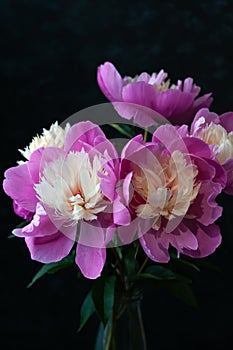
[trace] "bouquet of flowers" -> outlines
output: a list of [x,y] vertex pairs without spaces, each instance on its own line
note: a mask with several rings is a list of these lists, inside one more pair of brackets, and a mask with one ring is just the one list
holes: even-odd
[[212,254],[221,243],[220,227],[215,223],[223,213],[216,199],[222,192],[233,195],[233,111],[219,115],[209,110],[213,99],[210,93],[200,96],[200,87],[195,85],[191,77],[172,85],[164,71],[150,75],[144,72],[134,78],[121,76],[112,63],[107,62],[97,68],[97,82],[103,93],[110,102],[82,110],[70,117],[60,125],[56,122],[35,137],[25,149],[20,151],[22,158],[17,165],[6,170],[3,185],[5,193],[12,198],[14,212],[23,220],[13,231],[13,236],[24,238],[32,259],[42,263],[42,267],[31,281],[30,286],[44,275],[71,266],[76,266],[78,278],[93,279],[92,288],[83,302],[80,312],[80,330],[84,327],[89,318],[96,312],[101,320],[94,349],[147,349],[146,339],[140,305],[144,286],[150,284],[165,288],[175,295],[193,304],[195,300],[190,284],[193,271],[199,271],[198,260]]

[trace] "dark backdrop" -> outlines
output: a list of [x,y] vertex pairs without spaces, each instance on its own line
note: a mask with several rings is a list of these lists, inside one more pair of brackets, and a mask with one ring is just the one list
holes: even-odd
[[[132,75],[144,71],[152,72],[164,68],[174,82],[178,78],[193,77],[196,83],[202,86],[204,92],[212,91],[215,98],[212,109],[220,113],[233,109],[232,92],[233,72],[232,68],[233,10],[231,0],[196,1],[194,5],[182,5],[177,1],[149,1],[135,2],[110,0],[96,3],[85,0],[43,0],[0,0],[1,52],[0,64],[2,93],[1,112],[1,182],[3,178],[3,171],[14,164],[19,158],[18,148],[23,148],[33,136],[56,120],[61,122],[72,114],[83,108],[106,101],[96,83],[97,66],[107,60],[114,62],[123,75]],[[77,332],[80,305],[92,282],[85,280],[77,282],[74,270],[64,271],[46,277],[30,289],[25,288],[41,265],[35,261],[31,261],[23,240],[6,238],[20,220],[13,213],[10,199],[2,192],[0,213],[1,235],[0,253],[1,283],[0,343],[2,349],[15,349],[21,346],[25,349],[48,349],[52,347],[58,349],[92,349],[98,322],[94,317],[81,334]],[[204,269],[194,283],[200,307],[196,310],[154,290],[146,290],[143,304],[143,312],[150,350],[181,349],[199,349],[204,346],[214,349],[225,349],[230,347],[233,312],[232,264],[233,244],[231,225],[233,198],[224,195],[220,200],[225,209],[221,224],[224,242],[209,260],[220,267],[220,273]]]

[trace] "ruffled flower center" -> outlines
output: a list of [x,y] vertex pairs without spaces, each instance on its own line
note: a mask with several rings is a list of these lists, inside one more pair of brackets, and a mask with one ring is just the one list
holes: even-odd
[[[62,148],[64,147],[64,143],[67,133],[70,129],[70,125],[68,122],[66,125],[65,129],[64,129],[58,125],[58,122],[54,122],[56,123],[52,124],[49,130],[45,129],[43,129],[43,131],[42,135],[38,135],[33,138],[31,142],[28,146],[26,146],[24,150],[19,149],[19,152],[23,155],[25,159],[29,160],[32,153],[39,148],[44,147],[55,147]],[[21,163],[23,162],[18,162]]]
[[196,132],[194,136],[199,138],[205,142],[209,145],[212,146],[213,151],[217,158],[220,163],[220,164],[224,164],[229,158],[233,158],[233,132],[227,133],[226,129],[221,126],[221,125],[210,123],[210,124],[201,129]]
[[98,171],[103,172],[99,156],[95,155],[92,161],[90,159],[88,154],[84,150],[74,153],[72,152],[68,154],[66,158],[60,158],[46,165],[43,171],[43,175],[39,184],[35,185],[36,191],[40,200],[54,210],[56,217],[58,217],[73,225],[77,224],[78,221],[82,219],[89,221],[97,219],[97,214],[104,210],[106,207],[103,200],[104,197],[100,188],[100,178],[98,175]]
[[125,77],[124,80],[126,84],[134,82],[139,82],[143,81],[153,86],[157,92],[163,92],[168,90],[169,89],[175,89],[176,87],[176,85],[172,84],[170,87],[170,79],[166,80],[166,79],[168,75],[163,69],[158,72],[160,73],[153,73],[152,75],[146,74],[148,73],[143,73],[139,75],[136,75],[134,78],[130,77]]
[[196,166],[179,151],[175,151],[171,156],[167,155],[161,158],[157,164],[154,164],[154,167],[144,169],[138,172],[134,173],[133,180],[134,189],[143,199],[147,203],[138,205],[136,211],[138,216],[145,219],[154,219],[153,227],[156,231],[160,227],[162,218],[168,219],[168,221],[178,217],[185,217],[190,205],[197,196],[200,186],[196,181],[196,177],[198,172]]

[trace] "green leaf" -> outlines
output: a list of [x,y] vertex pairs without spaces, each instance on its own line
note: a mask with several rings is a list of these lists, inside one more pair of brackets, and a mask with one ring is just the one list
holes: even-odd
[[78,331],[82,331],[81,330],[89,319],[94,313],[95,311],[95,306],[92,297],[92,291],[90,291],[87,295],[81,307],[80,314],[80,325]]
[[102,322],[100,322],[95,344],[95,350],[109,350],[112,348],[116,349],[114,348],[116,347],[111,347],[113,344],[114,338],[113,340],[112,333],[113,328],[112,321],[112,317],[110,317],[105,327],[104,327]]
[[153,265],[155,266],[150,266],[145,269],[144,272],[145,274],[149,274],[153,276],[158,279],[170,279],[176,279],[176,277],[175,273],[171,270],[165,267],[157,265]]
[[[29,222],[27,221],[22,221],[21,223],[16,226],[16,230],[18,228],[22,228],[26,226],[26,224],[27,226]],[[17,237],[18,236],[13,235],[15,234],[10,234],[8,237],[9,239]]]
[[112,320],[112,314],[110,318],[109,316],[109,319],[104,329],[103,340],[103,346],[104,350],[109,350],[111,346],[112,338],[112,327],[113,329]]
[[121,126],[117,124],[110,124],[113,128],[123,135],[130,139],[134,136],[131,133],[129,128],[125,128],[128,126],[125,125]]
[[120,247],[115,247],[115,250],[120,260],[124,259],[123,258],[122,254],[121,249]]
[[137,260],[135,258],[135,247],[132,243],[130,246],[125,249],[123,256],[124,263],[126,274],[129,277],[135,275],[136,271],[137,264]]
[[204,268],[212,270],[219,273],[220,271],[221,273],[221,271],[220,267],[216,265],[208,259],[210,258],[208,256],[207,258],[198,259],[198,261],[196,263],[200,268]]
[[172,282],[177,279],[177,277],[175,273],[169,269],[162,266],[156,266],[151,266],[146,268],[144,273],[140,273],[132,276],[130,280],[132,282],[139,284],[144,283],[142,284],[149,283],[159,283],[159,284],[167,282]]
[[105,350],[103,346],[103,341],[104,331],[104,327],[102,322],[100,322],[100,323],[97,334],[96,339],[95,346],[95,350]]
[[179,265],[182,266],[195,270],[198,272],[200,272],[200,270],[198,266],[193,263],[190,262],[179,257],[179,258],[174,254],[170,254],[171,258],[172,258],[171,262],[175,262],[174,263]]
[[169,292],[174,296],[188,305],[189,305],[193,307],[197,307],[198,305],[196,297],[194,293],[194,292],[190,286],[184,283],[181,283],[177,282],[179,283],[170,284],[168,287]]
[[62,269],[67,268],[74,265],[74,254],[71,254],[60,261],[43,265],[42,267],[36,274],[33,278],[31,282],[29,283],[27,287],[29,288],[30,287],[37,281],[42,277],[47,274],[52,274]]
[[22,228],[29,224],[29,221],[24,221],[22,222],[15,227],[17,228]]
[[103,274],[102,276],[97,279],[93,287],[92,296],[95,306],[97,313],[99,316],[104,325],[106,325],[110,317],[113,308],[114,302],[114,296],[115,286],[116,276],[106,276],[106,274]]

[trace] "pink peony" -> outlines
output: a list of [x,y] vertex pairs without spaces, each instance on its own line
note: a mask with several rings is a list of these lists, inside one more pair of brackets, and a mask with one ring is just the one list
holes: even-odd
[[[203,107],[209,107],[213,100],[210,93],[197,97],[201,91],[200,87],[194,84],[192,78],[186,78],[184,81],[178,80],[176,85],[170,85],[170,81],[166,80],[168,75],[162,70],[158,73],[149,74],[144,72],[134,78],[128,77],[122,78],[112,63],[106,62],[98,67],[97,77],[98,85],[106,97],[112,102],[122,102],[144,106],[149,108],[166,118],[172,123],[182,124],[183,123],[189,123],[193,118],[196,112]],[[137,123],[143,127],[151,125],[151,121],[149,117],[140,113],[140,119],[137,117]],[[126,104],[119,109],[116,103],[116,109],[123,118],[129,119],[129,112]]]
[[214,222],[221,216],[222,210],[215,201],[216,197],[222,190],[226,182],[225,172],[219,163],[211,159],[211,153],[209,147],[201,140],[187,136],[187,127],[178,128],[170,125],[160,127],[156,130],[151,143],[145,143],[140,135],[129,141],[122,152],[121,167],[120,172],[122,180],[131,175],[131,186],[125,188],[122,200],[131,216],[131,224],[120,232],[121,239],[131,241],[135,238],[136,231],[142,247],[147,255],[153,260],[159,262],[169,262],[169,246],[173,246],[177,250],[178,256],[180,253],[194,257],[204,257],[214,252],[221,242],[220,228]]
[[3,186],[6,193],[19,205],[21,209],[34,214],[32,221],[25,227],[12,231],[16,236],[24,237],[32,259],[45,263],[58,261],[67,256],[77,240],[76,257],[75,261],[85,277],[95,279],[101,274],[106,258],[106,244],[110,241],[114,231],[111,207],[113,200],[116,176],[114,171],[118,169],[118,158],[114,147],[98,126],[90,122],[80,122],[72,127],[67,134],[63,148],[53,147],[40,148],[34,151],[27,162],[16,167],[11,168],[6,171]]
[[228,194],[233,195],[233,112],[228,112],[223,114],[219,116],[215,113],[211,112],[206,108],[202,108],[196,115],[191,125],[190,134],[194,137],[198,138],[202,140],[209,145],[212,152],[214,158],[222,165],[225,170],[227,174],[227,182],[226,186],[223,191]]

